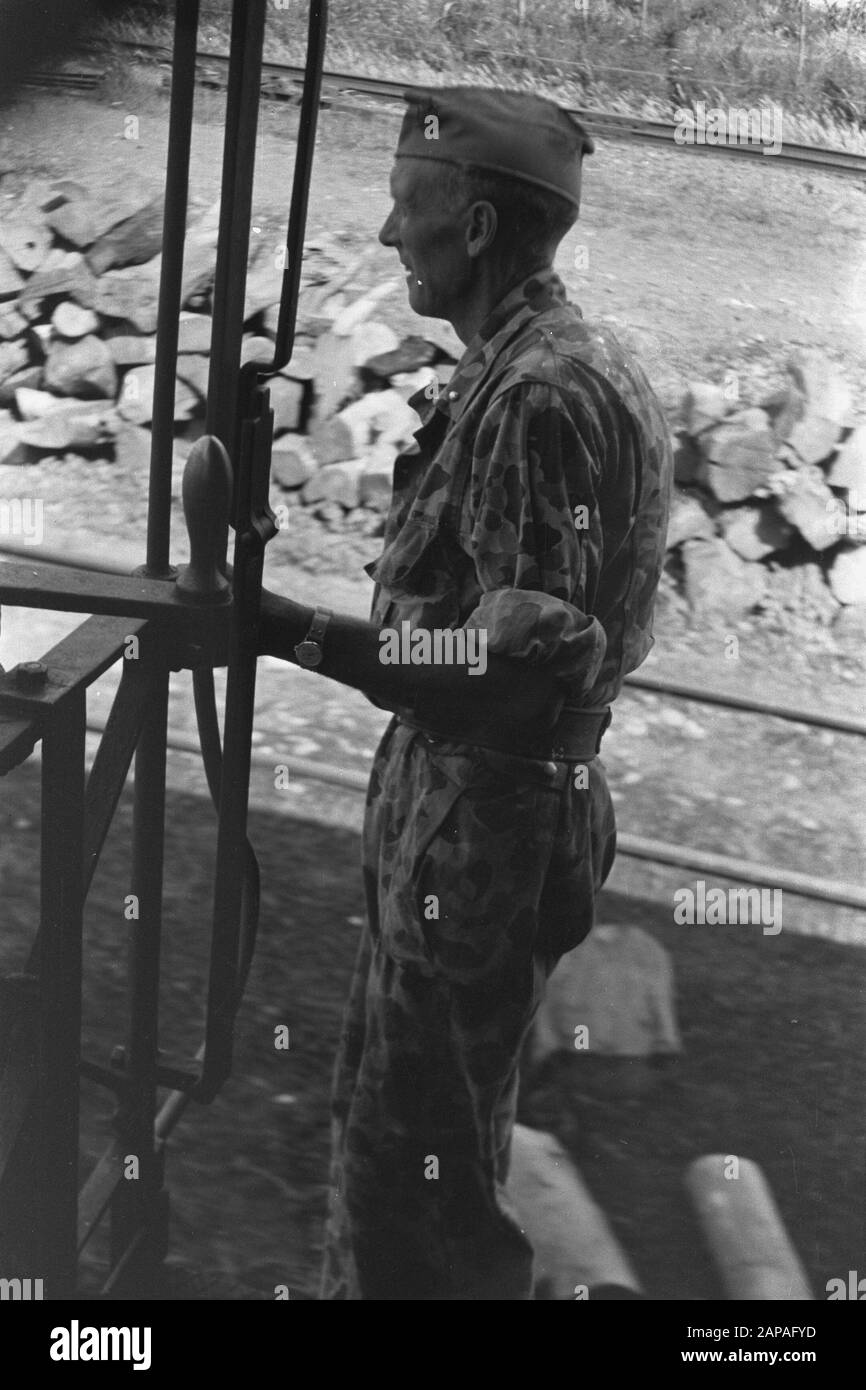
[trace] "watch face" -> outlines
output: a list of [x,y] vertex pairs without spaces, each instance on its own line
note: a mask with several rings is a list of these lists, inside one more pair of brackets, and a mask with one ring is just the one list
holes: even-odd
[[321,647],[318,643],[311,641],[304,641],[295,648],[295,654],[300,665],[309,668],[318,666],[323,658],[323,652]]

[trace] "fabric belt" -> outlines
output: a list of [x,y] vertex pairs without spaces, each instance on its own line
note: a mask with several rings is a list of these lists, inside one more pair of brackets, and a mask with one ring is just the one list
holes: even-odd
[[411,710],[397,710],[397,718],[403,723],[430,738],[471,745],[533,759],[567,762],[587,763],[598,755],[603,735],[610,724],[612,716],[610,707],[563,711],[555,726],[537,739],[525,726],[509,726],[501,722],[464,720],[450,724],[425,718],[422,723]]

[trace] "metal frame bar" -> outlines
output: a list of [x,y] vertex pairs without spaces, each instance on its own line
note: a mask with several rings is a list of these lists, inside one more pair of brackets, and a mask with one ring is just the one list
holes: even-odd
[[135,792],[133,814],[133,854],[131,889],[137,904],[137,915],[130,922],[128,944],[128,1042],[123,1075],[126,1083],[114,1121],[123,1157],[137,1159],[137,1178],[117,1186],[111,1210],[112,1265],[118,1266],[142,1231],[146,1233],[125,1273],[133,1276],[139,1297],[153,1290],[167,1239],[167,1228],[158,1215],[167,1216],[162,1193],[162,1166],[154,1152],[153,1131],[156,1106],[160,957],[162,920],[168,697],[168,671],[165,667],[154,676],[151,696],[135,755]]
[[189,168],[195,87],[195,58],[199,19],[199,0],[177,0],[173,51],[163,232],[158,305],[148,507],[146,575],[156,578],[168,578],[173,573],[170,564],[171,482],[176,370],[189,181]]
[[221,196],[213,302],[211,353],[207,397],[206,433],[221,440],[237,470],[240,423],[238,389],[255,162],[266,0],[233,0],[222,175]]
[[[13,1024],[3,1035],[21,1065],[0,1080],[14,1102],[12,1130],[0,1135],[5,1154],[0,1173],[4,1197],[13,1185],[40,1208],[32,1235],[18,1243],[51,1272],[50,1297],[69,1297],[76,1283],[75,1225],[83,1246],[106,1211],[111,1214],[111,1266],[103,1293],[152,1297],[167,1238],[167,1199],[162,1185],[165,1137],[192,1097],[209,1101],[230,1073],[233,1025],[252,955],[258,911],[258,865],[245,835],[257,651],[256,635],[265,545],[277,532],[268,497],[273,418],[260,364],[239,367],[267,0],[234,0],[216,273],[207,439],[194,447],[184,477],[184,503],[193,558],[179,577],[169,562],[173,415],[187,211],[199,0],[177,0],[158,317],[146,561],[135,577],[90,560],[75,568],[70,556],[37,557],[31,550],[0,567],[0,598],[18,606],[98,614],[46,656],[43,686],[31,693],[14,672],[0,681],[0,768],[10,770],[43,738],[42,920],[31,955],[39,970],[12,982]],[[193,667],[204,766],[220,811],[206,1038],[196,1057],[201,1073],[167,1066],[158,1061],[158,1012],[163,880],[169,670]],[[128,1036],[111,1069],[80,1058],[82,905],[134,754],[135,770],[131,891],[137,908],[129,927]],[[311,0],[307,92],[303,105],[288,230],[289,264],[283,277],[275,371],[292,346],[325,36],[326,0]],[[83,1187],[77,1222],[78,1075],[85,1075],[117,1093],[116,1137]],[[132,634],[142,644],[135,667],[127,666],[87,784],[84,775],[87,686],[112,663]],[[226,633],[230,644],[224,754],[220,746],[210,661]],[[236,530],[232,592],[224,579],[229,522]],[[121,1181],[132,1158],[138,1164],[134,1182]],[[158,1109],[158,1088],[173,1088]]]
[[56,710],[44,729],[42,740],[42,835],[41,902],[38,959],[39,997],[39,1043],[38,1142],[34,1159],[42,1201],[34,1204],[33,1217],[39,1226],[34,1245],[39,1249],[50,1299],[73,1297],[77,1271],[76,1224],[78,1181],[78,1069],[80,1056],[83,900],[83,836],[84,814],[86,693],[80,687]]

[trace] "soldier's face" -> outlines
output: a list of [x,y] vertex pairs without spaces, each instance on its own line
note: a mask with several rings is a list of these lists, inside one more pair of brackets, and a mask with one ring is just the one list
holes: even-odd
[[463,299],[471,262],[466,250],[465,215],[437,208],[436,189],[436,164],[423,159],[403,158],[396,163],[390,181],[393,208],[378,234],[382,244],[396,250],[405,269],[410,307],[420,315],[452,320],[452,310],[458,310]]

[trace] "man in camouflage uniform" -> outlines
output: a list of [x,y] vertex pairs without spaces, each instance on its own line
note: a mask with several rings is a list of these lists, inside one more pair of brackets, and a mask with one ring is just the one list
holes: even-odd
[[[577,215],[582,154],[593,150],[588,134],[555,105],[529,94],[449,88],[410,94],[391,181],[394,207],[379,235],[406,266],[412,308],[450,321],[467,347],[445,391],[411,401],[422,419],[414,447],[397,458],[383,553],[369,570],[376,583],[370,624],[265,596],[261,649],[318,668],[395,712],[375,758],[367,800],[362,856],[369,922],[362,937],[335,1078],[332,1186],[323,1299],[487,1300],[532,1298],[532,1252],[504,1197],[520,1050],[554,964],[591,930],[595,898],[614,861],[615,818],[597,747],[624,676],[642,662],[651,645],[652,608],[664,554],[671,474],[668,431],[648,381],[607,330],[585,322],[551,266],[556,246]],[[487,668],[383,664],[380,632],[477,629],[486,639]]]

